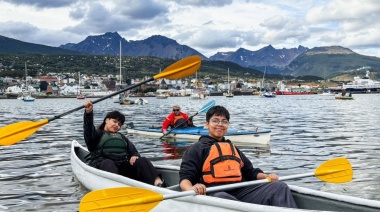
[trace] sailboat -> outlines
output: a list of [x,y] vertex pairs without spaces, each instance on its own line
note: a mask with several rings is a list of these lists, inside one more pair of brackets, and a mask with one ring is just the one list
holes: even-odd
[[77,99],[81,100],[86,98],[80,91],[80,84],[81,80],[79,79],[81,79],[80,72],[78,72],[78,83],[77,92],[79,92],[78,96],[77,94]]
[[233,97],[234,97],[234,95],[230,90],[229,75],[229,67],[228,69],[228,80],[227,84],[228,88],[228,93],[227,91],[226,97],[230,98]]
[[35,100],[35,98],[31,96],[31,92],[30,92],[28,87],[29,87],[27,80],[27,71],[26,62],[25,64],[25,80],[26,90],[26,94],[23,98],[22,100],[25,102],[34,102]]
[[[119,51],[119,84],[119,89],[121,89],[122,85],[122,52],[122,43],[120,39],[119,46],[120,44]],[[123,92],[125,93],[120,93],[120,94],[113,97],[114,101],[114,103],[118,103],[123,104],[126,102],[124,101],[129,101],[129,97],[128,93],[127,93]],[[117,83],[116,84],[117,86]]]
[[190,99],[205,99],[205,96],[202,92],[198,91],[198,84],[197,71],[196,73],[196,77],[195,92],[193,89],[192,92],[190,95]]
[[[267,92],[260,91],[260,95],[258,96],[265,98],[275,98],[276,96],[276,94],[275,93],[266,91]],[[262,82],[261,85],[261,89],[265,88],[264,87],[264,81],[266,72],[267,70],[265,65],[265,70],[263,76]]]

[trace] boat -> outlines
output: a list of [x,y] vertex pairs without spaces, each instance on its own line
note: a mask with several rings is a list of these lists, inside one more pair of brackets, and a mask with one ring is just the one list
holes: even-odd
[[[230,140],[237,143],[251,143],[267,145],[269,144],[271,135],[271,130],[264,130],[250,131],[244,130],[228,129],[225,137]],[[176,139],[183,139],[198,140],[200,136],[209,134],[209,131],[203,127],[192,127],[188,128],[181,128],[173,129],[170,134],[169,134],[164,137],[171,140]],[[130,125],[127,125],[127,129],[128,133],[134,134],[138,134],[157,137],[162,137],[163,133],[162,134],[161,128],[144,128],[130,127]]]
[[260,93],[259,97],[268,98],[275,98],[276,96],[276,94],[272,92],[264,92]]
[[27,96],[24,96],[22,100],[25,102],[34,102],[35,100],[35,98],[30,95],[25,95]]
[[198,82],[197,73],[196,71],[196,76],[195,89],[193,89],[191,90],[190,99],[195,100],[201,100],[206,99],[206,97],[203,92],[199,89],[198,88]]
[[[277,95],[273,92],[265,91],[267,92],[260,91],[258,95],[260,96],[258,97],[267,98],[275,98],[276,96]],[[264,90],[264,83],[266,71],[267,71],[266,66],[265,67],[265,71],[264,69],[263,77],[261,85],[261,90]]]
[[157,94],[156,97],[158,99],[166,99],[170,96],[166,93],[159,93],[161,94]]
[[335,96],[335,99],[340,100],[354,100],[354,97],[350,96]]
[[35,100],[35,98],[31,96],[31,92],[29,91],[27,77],[27,67],[25,62],[25,84],[26,88],[25,95],[23,92],[23,97],[19,99],[21,99],[25,102],[34,102]]
[[314,94],[314,93],[302,87],[292,87],[292,88],[285,85],[284,85],[283,81],[279,81],[277,85],[276,95],[309,95]]
[[79,92],[78,96],[77,94],[77,99],[80,100],[82,100],[86,98],[87,97],[80,92],[80,87],[81,79],[80,81],[81,76],[79,71],[78,73],[78,83],[77,92]]
[[[245,211],[274,211],[278,212],[311,211],[321,210],[325,211],[366,212],[380,211],[380,201],[371,200],[314,190],[293,185],[289,185],[293,196],[299,209],[294,209],[254,204],[202,195],[183,196],[179,198],[164,199],[150,211],[183,211],[187,209],[193,211],[222,212]],[[71,167],[74,175],[81,184],[90,191],[110,188],[125,187],[123,188],[132,187],[138,189],[145,189],[163,195],[180,195],[181,193],[178,185],[179,179],[179,166],[160,164],[158,160],[152,162],[165,180],[171,186],[167,188],[163,188],[150,185],[115,174],[100,170],[89,166],[84,158],[89,152],[75,140],[72,141],[70,159],[71,157]],[[121,196],[126,198],[126,195]]]
[[314,94],[314,93],[307,91],[301,91],[285,90],[277,90],[276,93],[276,95],[309,95]]
[[323,96],[335,96],[335,93],[333,93],[330,91],[323,91],[323,92],[318,94],[318,95]]
[[228,90],[225,96],[228,98],[234,97],[234,95],[231,91],[230,89],[229,76],[229,67],[228,69],[228,81],[227,82]]
[[370,73],[367,69],[366,74],[366,76],[362,78],[361,78],[358,76],[354,77],[354,81],[350,82],[351,83],[343,84],[342,86],[342,90],[346,90],[348,92],[357,93],[361,93],[376,92],[380,91],[380,82],[370,79]]
[[145,99],[140,98],[135,100],[131,99],[130,99],[127,97],[126,99],[120,100],[120,104],[123,105],[130,105],[134,104],[139,105],[144,105],[150,103]]

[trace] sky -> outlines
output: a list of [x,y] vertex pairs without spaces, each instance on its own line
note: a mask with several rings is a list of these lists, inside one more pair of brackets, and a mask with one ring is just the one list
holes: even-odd
[[340,46],[348,48],[359,54],[380,57],[380,0],[247,0],[56,0],[0,0],[0,35],[27,42],[57,47],[67,43],[77,43],[83,40],[88,36],[100,35],[109,32],[117,32],[127,40],[143,40],[154,35],[161,35],[176,40],[179,44],[188,46],[209,57],[219,52],[235,51],[240,48],[255,51],[269,45],[277,49],[288,48],[296,48],[300,45],[310,48],[324,46]]

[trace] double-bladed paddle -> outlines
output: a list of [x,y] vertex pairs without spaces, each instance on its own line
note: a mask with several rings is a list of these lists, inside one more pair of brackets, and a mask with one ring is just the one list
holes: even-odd
[[[189,120],[193,118],[195,116],[199,114],[207,112],[211,107],[215,106],[215,100],[213,100],[209,102],[205,105],[198,111],[193,115],[189,117]],[[173,130],[179,127],[188,121],[183,121],[183,122],[170,130],[168,130],[170,131],[159,138],[161,139],[166,136],[170,134]]]
[[[165,194],[165,195],[141,188],[127,187],[119,187],[117,188],[112,188],[92,191],[84,196],[80,202],[79,211],[82,212],[99,212],[122,211],[145,211],[149,211],[162,201],[168,199],[177,198],[187,196],[191,196],[196,194],[194,190],[189,191],[179,192],[171,194]],[[343,183],[351,181],[353,174],[352,168],[350,162],[345,158],[335,158],[327,161],[320,165],[314,172],[280,177],[279,180],[286,180],[306,177],[311,176],[315,176],[323,181],[333,183]],[[270,179],[264,179],[262,180],[249,181],[207,188],[206,192],[210,192],[223,191],[242,187],[270,182]]]
[[[94,104],[101,101],[134,88],[151,81],[153,81],[161,78],[174,79],[184,78],[193,74],[198,70],[201,64],[201,57],[194,55],[196,56],[191,56],[178,61],[166,68],[165,70],[149,79],[133,85],[103,97],[92,102]],[[31,135],[36,131],[42,126],[56,119],[58,119],[66,115],[84,108],[84,104],[83,106],[78,107],[49,119],[45,119],[40,121],[24,121],[8,125],[0,129],[0,145],[12,145],[26,138]]]

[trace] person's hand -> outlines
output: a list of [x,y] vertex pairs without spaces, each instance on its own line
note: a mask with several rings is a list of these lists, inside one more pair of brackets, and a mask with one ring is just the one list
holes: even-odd
[[134,164],[139,157],[137,156],[132,156],[129,161],[130,163],[130,165],[134,165]]
[[268,174],[266,178],[269,180],[270,178],[270,182],[278,182],[279,181],[279,177],[275,174],[271,173],[272,174]]
[[84,106],[86,113],[91,113],[93,110],[93,104],[91,100],[89,100],[85,102],[84,105]]
[[168,135],[169,134],[167,130],[164,130],[163,132],[164,136]]
[[206,193],[206,186],[204,184],[198,183],[194,185],[193,184],[192,188],[195,192],[197,195],[205,195]]

